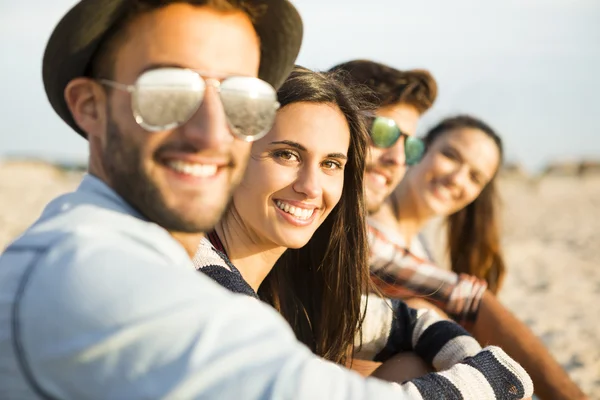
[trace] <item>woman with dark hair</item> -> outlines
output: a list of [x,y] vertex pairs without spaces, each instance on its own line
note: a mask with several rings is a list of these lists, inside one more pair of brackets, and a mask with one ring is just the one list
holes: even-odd
[[[355,356],[385,361],[402,351],[412,350],[425,359],[432,369],[445,370],[460,362],[468,362],[472,368],[454,370],[458,378],[430,377],[418,382],[421,390],[443,393],[474,393],[474,398],[488,398],[483,393],[496,390],[501,398],[513,398],[510,392],[522,397],[530,391],[527,374],[498,348],[483,349],[466,331],[454,322],[444,320],[429,310],[411,310],[402,302],[373,297],[365,304],[369,288],[368,257],[363,181],[368,138],[363,109],[357,95],[332,73],[318,73],[298,67],[278,91],[280,106],[273,128],[260,140],[254,143],[246,172],[224,217],[202,242],[194,258],[196,268],[230,290],[248,295],[269,303],[286,318],[298,338],[319,356],[345,366]],[[496,378],[511,383],[491,390]],[[507,370],[502,363],[513,365],[515,369]],[[483,375],[488,381],[477,381]]]
[[405,239],[415,237],[423,226],[432,218],[438,216],[446,217],[447,227],[447,242],[451,268],[456,273],[467,274],[486,281],[489,290],[496,294],[501,287],[506,271],[501,251],[495,178],[502,162],[503,154],[502,141],[493,129],[483,121],[468,115],[460,115],[442,120],[423,137],[427,150],[421,162],[411,168],[392,195],[390,204],[402,225]]
[[[368,142],[368,135],[357,98],[330,74],[321,74],[297,67],[277,94],[280,105],[274,126],[266,136],[254,144],[245,176],[234,193],[228,211],[200,247],[194,261],[200,269],[231,289],[256,297],[271,304],[290,322],[297,336],[317,354],[334,362],[343,363],[350,352],[361,323],[361,295],[366,291],[369,280],[365,212],[363,200],[363,174]],[[222,259],[226,261],[228,272],[224,271]]]
[[[477,146],[473,151],[482,163],[478,171],[476,166],[464,187],[471,187],[470,196],[463,200],[467,205],[447,216],[447,238],[452,270],[458,273],[465,273],[485,280],[490,291],[497,294],[503,283],[506,271],[500,243],[498,200],[496,184],[496,176],[503,159],[503,149],[502,140],[491,127],[480,120],[466,116],[445,119],[429,132],[425,138],[426,145],[431,148],[431,157],[437,149],[453,161],[461,155],[452,153],[453,144],[452,135],[459,141],[462,135],[466,145]],[[458,141],[454,146],[459,151],[463,148]],[[442,141],[443,135],[448,134],[446,140]],[[493,163],[497,156],[496,168]],[[475,195],[474,201],[468,201]],[[463,135],[471,135],[470,139]],[[430,158],[424,161],[429,162]]]

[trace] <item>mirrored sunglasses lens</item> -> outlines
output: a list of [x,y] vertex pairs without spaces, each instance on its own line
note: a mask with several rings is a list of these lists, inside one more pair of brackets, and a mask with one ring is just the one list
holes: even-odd
[[391,119],[386,118],[382,117],[376,117],[372,124],[371,131],[371,136],[373,144],[377,147],[384,148],[388,148],[394,145],[397,141],[401,134],[395,122]]
[[422,158],[424,154],[425,150],[425,146],[424,142],[420,139],[416,137],[408,136],[405,142],[405,149],[406,165],[412,165],[417,164]]
[[221,98],[226,116],[231,129],[234,134],[244,140],[250,141],[254,141],[259,139],[266,135],[271,128],[273,124],[278,106],[276,91],[271,85],[257,78],[241,77],[231,77],[222,82],[221,87]]
[[205,84],[202,78],[193,71],[175,68],[162,68],[145,72],[138,79],[136,83],[136,90],[133,96],[133,108],[137,123],[149,130],[159,130],[170,129],[185,123],[197,110],[203,98],[205,90]]

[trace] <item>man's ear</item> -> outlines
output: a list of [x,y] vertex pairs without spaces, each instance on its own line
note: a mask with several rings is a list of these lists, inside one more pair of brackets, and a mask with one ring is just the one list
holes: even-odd
[[78,126],[90,137],[99,136],[104,132],[105,121],[106,97],[103,90],[100,89],[98,84],[88,78],[81,78],[71,79],[64,91],[65,100],[74,119]]

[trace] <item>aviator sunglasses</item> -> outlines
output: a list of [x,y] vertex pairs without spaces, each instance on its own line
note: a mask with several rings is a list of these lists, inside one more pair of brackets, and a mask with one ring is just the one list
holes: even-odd
[[279,106],[276,90],[268,83],[258,78],[241,76],[228,76],[221,80],[213,78],[205,78],[198,72],[189,69],[168,67],[149,70],[141,74],[132,86],[104,79],[98,80],[104,85],[129,92],[131,96],[132,108],[135,120],[144,129],[151,132],[174,129],[186,123],[198,110],[204,98],[207,86],[213,86],[219,94],[228,124],[233,134],[240,139],[249,142],[255,141],[265,136],[272,127]]
[[425,151],[425,145],[423,141],[416,137],[408,135],[402,132],[394,120],[392,119],[380,116],[372,118],[370,133],[373,145],[380,148],[389,148],[395,145],[397,141],[401,138],[404,140],[404,150],[407,165],[413,165],[418,163],[421,159]]

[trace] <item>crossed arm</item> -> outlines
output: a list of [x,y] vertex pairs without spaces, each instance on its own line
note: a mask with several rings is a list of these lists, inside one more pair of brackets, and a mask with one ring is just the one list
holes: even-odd
[[536,393],[541,399],[554,399],[558,400],[587,399],[585,395],[568,376],[541,342],[528,327],[503,306],[493,294],[486,290],[485,282],[466,276],[460,276],[452,272],[439,269],[432,263],[414,256],[405,249],[388,240],[382,232],[370,226],[371,262],[371,276],[378,289],[386,296],[392,298],[402,298],[419,297],[431,300],[433,304],[461,324],[483,345],[495,345],[501,347],[513,358],[522,365],[532,378]]

